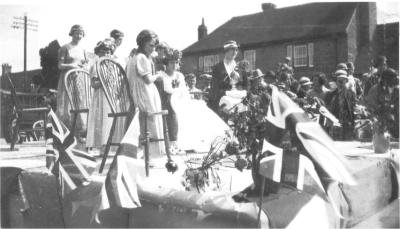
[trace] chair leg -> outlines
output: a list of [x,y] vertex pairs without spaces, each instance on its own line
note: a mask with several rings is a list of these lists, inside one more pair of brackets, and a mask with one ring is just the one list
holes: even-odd
[[169,137],[168,126],[166,120],[166,116],[164,115],[162,115],[162,117],[164,125],[163,124],[164,128],[164,136],[165,148],[167,156],[168,159],[171,160],[170,146]]
[[45,140],[45,134],[47,123],[47,117],[50,110],[49,110],[45,112],[44,111],[43,126],[43,137]]
[[71,132],[74,136],[75,134],[74,135],[75,132],[75,128],[78,116],[78,114],[76,111],[73,116],[73,120],[71,128]]
[[150,134],[148,130],[147,117],[148,119],[147,113],[144,113],[144,120],[145,120],[144,124],[145,142],[144,141],[145,145],[144,147],[145,153],[144,152],[145,160],[145,167],[146,175],[148,178],[149,174],[149,148],[150,138]]
[[112,141],[112,137],[113,137],[116,124],[117,117],[115,117],[114,116],[113,121],[110,131],[108,140],[106,146],[105,150],[100,167],[99,172],[100,173],[102,173],[103,170],[106,162],[111,145]]

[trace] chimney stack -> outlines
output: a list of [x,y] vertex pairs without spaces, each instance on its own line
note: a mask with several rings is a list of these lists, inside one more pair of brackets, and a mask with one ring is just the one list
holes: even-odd
[[202,18],[202,23],[198,28],[198,40],[200,40],[204,38],[208,35],[207,32],[207,28],[204,23],[204,18]]
[[273,10],[276,9],[276,5],[272,3],[262,3],[262,6],[261,4],[263,12],[265,12],[269,10]]

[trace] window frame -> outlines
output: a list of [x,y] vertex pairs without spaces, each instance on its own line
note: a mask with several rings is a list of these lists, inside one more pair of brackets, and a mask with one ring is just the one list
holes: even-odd
[[308,62],[308,66],[310,67],[314,67],[314,43],[308,43],[307,48]]
[[[243,53],[244,60],[247,60],[249,63],[249,70],[253,71],[254,70],[256,69],[256,50],[254,49],[252,50],[245,50]],[[246,57],[250,57],[251,58],[246,58]]]
[[206,73],[211,73],[212,71],[213,66],[219,62],[219,55],[205,55],[207,56],[202,56],[203,58],[203,67],[202,71]]

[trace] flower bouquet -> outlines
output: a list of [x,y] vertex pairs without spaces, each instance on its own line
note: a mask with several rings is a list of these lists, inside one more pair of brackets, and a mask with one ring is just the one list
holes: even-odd
[[[229,162],[234,162],[234,166],[241,171],[248,166],[248,161],[240,156],[241,151],[239,149],[239,145],[236,138],[230,132],[226,132],[226,137],[217,137],[211,144],[209,152],[202,158],[192,159],[186,162],[188,168],[186,170],[183,175],[183,179],[182,183],[187,191],[196,190],[199,192],[203,192],[207,190],[221,190],[221,181],[218,172],[220,166],[230,167]],[[230,156],[236,155],[235,160]]]

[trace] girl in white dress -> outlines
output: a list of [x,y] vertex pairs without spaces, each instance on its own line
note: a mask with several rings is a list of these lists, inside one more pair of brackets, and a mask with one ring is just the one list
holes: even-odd
[[[86,146],[95,148],[103,150],[108,139],[113,119],[107,115],[111,113],[111,109],[107,100],[99,78],[97,74],[97,63],[100,57],[111,57],[115,49],[115,45],[113,40],[108,38],[103,41],[98,42],[98,43],[94,50],[95,54],[98,56],[96,60],[93,64],[90,69],[91,83],[93,89],[91,105],[89,112],[88,124],[87,139]],[[114,133],[112,142],[120,142],[123,136],[125,128],[125,120],[121,117],[118,118]]]
[[166,71],[163,75],[163,98],[166,109],[171,112],[170,121],[167,121],[171,142],[172,153],[181,153],[181,150],[201,152],[208,152],[212,142],[218,136],[224,137],[226,132],[230,130],[229,126],[216,114],[209,108],[203,100],[195,100],[191,99],[188,88],[186,87],[183,75],[177,70],[181,56],[179,51],[175,50],[176,51],[169,50],[165,58]]
[[171,104],[171,96],[176,93],[183,93],[181,91],[187,92],[187,89],[185,85],[185,80],[183,74],[177,71],[179,64],[181,53],[177,50],[168,49],[162,62],[166,66],[166,70],[162,74],[162,82],[160,86],[160,91],[162,106],[163,110],[168,110],[168,114],[166,118],[166,123],[164,123],[168,129],[170,144],[170,151],[172,154],[185,153],[178,148],[177,140],[179,127],[176,113]]
[[[65,87],[65,76],[68,71],[72,69],[83,68],[87,68],[87,62],[86,53],[84,49],[80,46],[80,43],[85,34],[82,26],[78,25],[73,25],[70,30],[69,34],[72,38],[71,42],[62,46],[58,52],[58,67],[60,71],[60,76],[58,81],[57,94],[57,107],[56,114],[60,119],[67,127],[71,127],[72,120],[72,116],[70,112],[71,106]],[[87,114],[81,113],[78,117],[76,127],[76,131],[75,135],[79,141],[83,141],[82,137],[86,136]]]
[[[144,123],[147,122],[148,130],[150,134],[150,138],[163,138],[163,125],[162,118],[160,115],[144,117],[143,112],[157,112],[161,111],[161,102],[159,94],[154,82],[157,79],[161,78],[161,74],[155,72],[155,68],[152,59],[151,54],[155,51],[155,47],[158,42],[158,36],[152,31],[148,30],[144,30],[139,33],[136,41],[138,45],[138,49],[133,58],[129,59],[127,66],[127,74],[135,106],[139,108],[140,130],[141,135],[144,136]],[[151,158],[160,157],[165,153],[165,146],[163,141],[151,142],[149,148]]]

